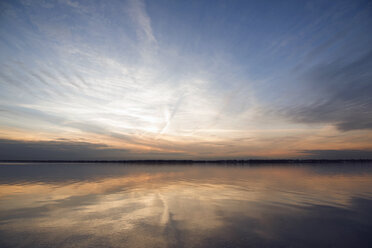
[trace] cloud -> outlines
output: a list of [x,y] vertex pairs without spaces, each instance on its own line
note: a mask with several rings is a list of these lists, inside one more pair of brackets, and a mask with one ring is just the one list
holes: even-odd
[[299,78],[299,83],[304,83],[302,94],[305,101],[301,102],[293,102],[293,106],[286,106],[278,111],[281,114],[295,122],[304,123],[330,123],[335,125],[339,130],[344,131],[363,129],[372,129],[372,50],[353,61],[337,60],[330,63],[317,65],[306,72],[303,76]]
[[0,159],[8,160],[45,160],[60,159],[58,160],[69,159],[73,160],[76,159],[125,159],[129,152],[129,150],[121,149],[115,149],[103,144],[95,144],[84,142],[64,141],[21,141],[0,139]]
[[[323,125],[333,124],[341,131],[371,129],[371,55],[365,45],[368,36],[364,29],[370,17],[358,18],[358,9],[348,8],[342,11],[319,8],[320,20],[301,12],[282,23],[273,18],[263,18],[253,2],[248,9],[239,3],[225,6],[205,4],[207,11],[198,4],[193,7],[176,2],[164,4],[141,1],[84,2],[72,0],[63,0],[44,7],[42,2],[28,4],[10,1],[3,4],[8,7],[2,16],[0,70],[0,130],[6,139],[23,139],[24,133],[36,140],[48,140],[58,137],[108,144],[138,151],[157,150],[152,154],[181,154],[188,157],[213,156],[264,156],[279,147],[282,156],[286,147],[289,156],[293,149],[314,148],[311,144],[299,146],[299,139],[316,141]],[[311,131],[291,141],[285,138],[297,133],[295,129],[307,129],[303,123],[313,123]],[[279,73],[298,77],[298,82],[277,81]],[[289,38],[288,45],[266,46],[273,41],[281,43]],[[23,134],[11,136],[7,131],[15,129]],[[343,47],[354,47],[354,52],[342,52]],[[297,65],[302,65],[294,74],[287,73]],[[328,55],[333,52],[344,57],[336,58]],[[288,29],[298,17],[302,21]],[[358,139],[358,146],[345,145],[341,148],[361,147]],[[281,5],[281,14],[289,10]],[[225,148],[215,148],[217,143]],[[344,17],[349,14],[355,18]],[[245,19],[249,15],[252,20]]]
[[[189,154],[181,150],[183,149],[176,150],[169,144],[154,144],[154,150],[149,147],[144,150],[111,147],[111,146],[101,143],[95,143],[76,141],[65,139],[56,139],[53,141],[29,141],[5,139],[0,139],[0,160],[115,160],[138,159],[169,159],[190,158]],[[127,136],[113,133],[111,134],[106,134],[121,139],[127,139]],[[132,141],[131,144],[136,144],[136,141]],[[149,146],[149,143],[143,146]],[[168,149],[161,149],[165,147]]]
[[147,13],[146,8],[144,1],[140,0],[129,0],[129,5],[128,3],[129,8],[128,12],[132,20],[137,26],[137,34],[141,40],[145,40],[151,43],[152,43],[156,42],[156,40],[151,27],[151,21]]
[[307,150],[301,151],[299,152],[303,153],[305,158],[314,159],[372,159],[372,150],[359,150],[348,149],[344,150]]

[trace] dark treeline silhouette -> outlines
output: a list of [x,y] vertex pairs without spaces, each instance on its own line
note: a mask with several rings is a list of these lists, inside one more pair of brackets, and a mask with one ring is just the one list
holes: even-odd
[[363,163],[372,162],[372,159],[266,159],[241,159],[243,160],[235,159],[231,159],[227,160],[0,160],[0,162],[13,163],[77,163],[120,163],[127,164],[125,163],[146,164],[290,164],[313,163],[339,163],[358,162]]

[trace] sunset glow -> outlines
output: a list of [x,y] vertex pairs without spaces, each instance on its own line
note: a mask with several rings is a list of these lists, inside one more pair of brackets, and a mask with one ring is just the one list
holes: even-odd
[[61,1],[1,1],[0,45],[0,158],[5,159],[163,159],[274,158],[372,158],[372,61],[371,4],[367,1],[293,2],[272,1],[263,5],[259,2],[237,1],[228,4],[218,1],[105,1],[97,3],[65,0]]

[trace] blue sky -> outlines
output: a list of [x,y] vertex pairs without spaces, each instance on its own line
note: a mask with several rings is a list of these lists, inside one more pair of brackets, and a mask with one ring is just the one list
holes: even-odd
[[[372,60],[371,3],[366,1],[95,1],[1,1],[0,21],[0,144],[8,149],[0,154],[2,158],[13,158],[27,150],[24,159],[66,157],[86,159],[167,158],[277,158],[330,156],[343,157],[372,157],[372,81]],[[77,153],[80,148],[85,152]]]

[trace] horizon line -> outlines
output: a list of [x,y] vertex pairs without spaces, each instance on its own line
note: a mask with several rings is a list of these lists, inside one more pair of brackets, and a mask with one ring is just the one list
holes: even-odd
[[372,162],[372,159],[229,159],[207,160],[196,160],[176,159],[172,160],[166,159],[147,159],[141,160],[137,159],[129,160],[70,160],[61,160],[57,159],[47,160],[6,160],[0,159],[0,163],[57,163],[129,163],[133,163],[137,164],[144,163],[153,163],[164,164],[168,163],[189,164],[195,164],[200,163],[211,164],[215,163],[220,164],[243,164],[266,163],[334,163],[357,162]]

